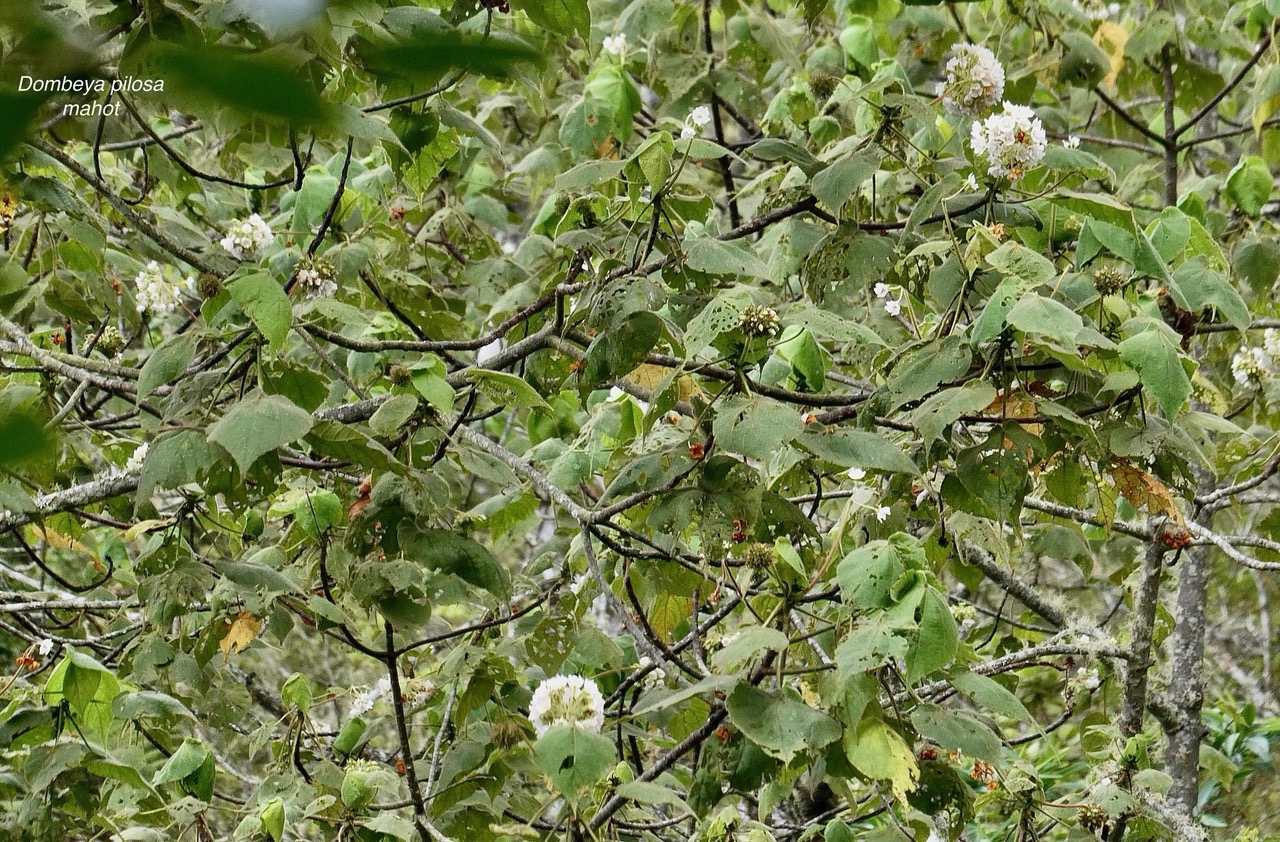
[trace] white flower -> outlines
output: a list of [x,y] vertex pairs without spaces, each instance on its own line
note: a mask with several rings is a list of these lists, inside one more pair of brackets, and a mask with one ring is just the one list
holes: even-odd
[[874,513],[878,522],[883,523],[887,520],[891,513],[891,507],[887,506],[879,506]]
[[685,125],[682,129],[680,135],[681,139],[690,139],[696,137],[698,133],[696,129],[689,125]]
[[149,442],[144,442],[131,454],[124,467],[124,473],[132,473],[141,469],[144,461],[149,451]]
[[1082,139],[1078,136],[1072,135],[1062,141],[1062,145],[1067,148],[1074,149],[1079,148]]
[[976,45],[963,44],[955,48],[955,55],[945,66],[946,78],[939,88],[945,110],[958,114],[975,115],[992,107],[1001,101],[1004,92],[1005,74],[1003,67],[988,48]]
[[234,221],[220,242],[221,246],[236,259],[256,259],[261,256],[271,244],[274,236],[270,227],[256,212],[247,221]]
[[1119,15],[1122,10],[1121,4],[1117,2],[1108,3],[1103,0],[1073,0],[1073,4],[1078,11],[1091,21],[1102,21]]
[[891,316],[896,317],[901,314],[902,306],[899,301],[893,299],[889,299],[884,302],[884,308],[887,314]]
[[1082,667],[1076,671],[1076,678],[1085,688],[1091,692],[1097,690],[1101,685],[1101,680],[1097,669],[1088,670]]
[[1251,346],[1244,346],[1232,358],[1231,369],[1234,378],[1241,386],[1258,385],[1272,369],[1272,359],[1262,348]]
[[363,692],[351,706],[351,716],[361,716],[370,711],[378,701],[382,699],[391,690],[390,676],[384,676],[372,687]]
[[150,261],[144,270],[138,273],[135,279],[135,294],[136,308],[139,313],[149,312],[156,316],[173,312],[182,302],[182,291],[194,289],[194,278],[189,277],[179,282],[172,282],[166,276],[165,270],[155,261]]
[[854,481],[859,481],[865,478],[867,474],[865,470],[859,467],[852,467],[847,472],[847,476]]
[[980,187],[975,175],[971,172],[967,177],[964,183],[964,186],[971,191],[978,191]]
[[712,122],[712,114],[710,108],[706,106],[698,106],[691,111],[688,117],[688,121],[698,128],[703,128]]
[[890,287],[883,282],[877,282],[873,288],[873,293],[880,298],[886,298],[890,296],[892,291]]
[[982,121],[974,123],[971,130],[971,144],[975,153],[989,161],[988,174],[997,177],[1009,176],[1015,180],[1037,164],[1043,157],[1046,145],[1046,137],[1043,125],[1030,108],[1005,102],[1001,113],[990,115]]
[[603,40],[603,50],[607,53],[621,57],[625,54],[628,46],[626,33],[615,36],[606,36]]
[[407,707],[417,708],[429,700],[436,690],[435,683],[427,679],[412,679],[404,683],[402,690],[403,699]]
[[37,645],[37,652],[42,657],[48,656],[54,647],[54,640],[45,638],[41,640]]
[[306,298],[331,298],[337,291],[337,271],[332,262],[325,257],[302,257],[295,271],[296,284]]
[[1263,334],[1263,347],[1267,355],[1274,359],[1280,358],[1280,331],[1272,328],[1267,328]]
[[553,727],[562,726],[577,727],[592,733],[600,733],[604,723],[604,700],[595,682],[577,675],[551,677],[537,687],[530,702],[529,717],[539,738]]

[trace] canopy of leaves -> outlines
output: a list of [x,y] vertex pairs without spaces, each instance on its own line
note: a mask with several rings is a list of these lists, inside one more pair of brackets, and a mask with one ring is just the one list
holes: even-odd
[[[1280,835],[1273,755],[1280,732],[1273,653],[1280,551],[1280,267],[1274,173],[1280,162],[1280,2],[1055,0],[940,3],[929,0],[5,0],[0,11],[0,649],[0,838],[28,840],[727,840],[1256,839]],[[586,687],[570,704],[548,688]]]

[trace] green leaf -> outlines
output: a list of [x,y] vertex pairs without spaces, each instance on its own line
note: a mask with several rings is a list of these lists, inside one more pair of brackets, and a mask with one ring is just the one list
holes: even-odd
[[1174,262],[1188,245],[1192,234],[1191,219],[1178,208],[1165,208],[1158,219],[1149,226],[1147,235],[1160,258],[1167,263]]
[[715,341],[720,335],[737,327],[743,310],[751,303],[750,293],[746,288],[735,286],[723,290],[696,315],[690,320],[685,328],[684,341],[686,354],[691,358],[698,355]]
[[918,769],[913,752],[901,735],[877,716],[866,716],[858,723],[857,728],[845,730],[844,751],[853,767],[868,778],[888,781],[896,797],[904,801],[907,793],[913,788],[918,776]]
[[[492,77],[506,78],[517,74],[522,66],[542,64],[544,58],[533,46],[507,32],[495,31],[486,35],[447,28],[423,28],[398,38],[384,39],[377,42],[361,41],[355,47],[366,71],[379,77],[432,82],[452,67]],[[581,2],[585,8],[584,0],[553,0],[557,2]]]
[[773,400],[754,396],[730,398],[720,408],[712,425],[717,445],[726,451],[765,461],[801,434],[804,428],[802,417],[795,409]]
[[700,237],[685,243],[686,265],[692,270],[720,275],[736,275],[760,278],[766,278],[770,276],[768,267],[747,244],[740,241],[723,241],[713,237]]
[[170,337],[151,354],[139,373],[138,388],[138,399],[142,399],[185,372],[195,356],[198,342],[197,337],[191,332]]
[[395,436],[418,409],[418,401],[414,396],[406,394],[398,394],[391,397],[381,405],[370,419],[369,423],[372,430],[380,436],[389,437]]
[[895,410],[908,403],[918,400],[934,391],[940,383],[957,378],[968,371],[972,357],[967,341],[958,335],[952,334],[939,341],[935,341],[917,348],[900,357],[889,375],[889,393],[888,410]]
[[290,512],[304,533],[313,540],[319,540],[320,535],[345,520],[345,510],[337,495],[327,489],[315,489],[306,491],[300,491],[293,495],[291,501]]
[[887,541],[877,539],[852,551],[838,564],[837,575],[843,600],[855,608],[866,611],[886,607],[891,603],[890,595],[894,585],[902,576],[906,569],[896,548]]
[[596,337],[588,348],[581,367],[581,389],[585,393],[602,384],[624,376],[636,368],[656,345],[662,336],[664,324],[660,317],[648,311],[636,311],[628,316],[614,329],[606,330]]
[[971,332],[971,342],[975,348],[999,336],[1004,330],[1008,313],[1018,301],[1023,292],[1020,281],[1012,277],[1004,278],[988,299]]
[[534,760],[536,765],[551,781],[554,787],[566,798],[574,800],[578,791],[601,780],[616,763],[616,755],[613,740],[602,735],[590,733],[579,728],[556,727],[547,731],[534,745]]
[[1074,351],[1075,338],[1083,327],[1083,321],[1079,315],[1064,305],[1052,299],[1033,294],[1024,297],[1011,308],[1006,317],[1007,324],[1025,333],[1044,337],[1057,338],[1061,344],[1070,345]]
[[826,375],[829,365],[828,356],[809,329],[791,325],[783,333],[774,349],[776,355],[791,365],[791,385],[799,391],[818,392],[824,388]]
[[1002,744],[999,737],[985,724],[968,714],[950,710],[928,703],[921,703],[911,715],[912,724],[920,734],[932,740],[945,749],[960,751],[964,754],[994,763],[1000,759]]
[[228,281],[227,288],[232,297],[274,349],[278,349],[283,344],[292,323],[292,310],[290,301],[282,286],[267,273],[255,272],[235,277]]
[[539,409],[551,412],[551,407],[535,388],[523,379],[513,374],[485,369],[473,369],[468,372],[468,377],[477,387],[481,393],[495,402],[525,409]]
[[197,740],[189,739],[184,741],[152,779],[152,786],[159,786],[165,783],[178,782],[183,790],[207,802],[212,801],[215,772],[215,760],[208,746]]
[[208,431],[208,439],[224,448],[233,457],[243,474],[262,456],[305,435],[313,424],[312,416],[283,397],[276,395],[266,395],[256,390],[231,408]]
[[400,543],[405,557],[442,573],[452,574],[473,585],[488,591],[499,598],[509,596],[510,588],[506,573],[487,549],[474,540],[439,529],[418,529],[403,521],[400,530]]
[[1249,216],[1258,216],[1264,206],[1269,200],[1274,187],[1274,180],[1269,167],[1263,159],[1255,156],[1249,156],[1240,161],[1231,171],[1227,178],[1225,192],[1228,198],[1243,212]]
[[1203,258],[1197,257],[1184,263],[1172,274],[1171,295],[1176,288],[1183,300],[1178,305],[1193,312],[1199,312],[1207,306],[1212,306],[1231,324],[1243,332],[1250,324],[1251,316],[1246,303],[1225,275],[1207,267]]
[[942,436],[960,416],[977,413],[991,404],[997,398],[997,389],[984,381],[972,381],[962,386],[944,390],[932,396],[910,414],[911,422],[920,432],[927,446]]
[[133,720],[145,718],[168,719],[185,718],[195,720],[194,714],[178,699],[160,692],[141,690],[121,694],[114,699],[112,706],[114,716],[120,719]]
[[924,676],[946,666],[955,658],[958,648],[957,626],[945,599],[937,590],[930,588],[925,591],[920,607],[920,625],[918,633],[907,652],[906,659],[908,670],[907,678],[909,683],[914,683]]
[[566,36],[572,36],[575,32],[585,38],[590,38],[591,16],[587,0],[512,0],[512,7],[524,11],[535,25]]
[[1184,365],[1178,344],[1170,338],[1170,331],[1161,324],[1157,324],[1119,343],[1119,352],[1123,361],[1137,370],[1142,383],[1154,396],[1168,419],[1173,420],[1192,393],[1191,380]]
[[269,835],[274,842],[282,842],[284,830],[285,814],[284,802],[282,798],[277,797],[270,800],[262,809],[259,815],[263,831]]
[[7,468],[25,463],[51,451],[55,438],[45,427],[49,419],[30,409],[6,407],[6,413],[0,417],[0,468]]
[[994,679],[978,673],[964,671],[951,676],[949,680],[956,689],[981,706],[997,714],[1022,722],[1032,722],[1032,716],[1017,696]]
[[455,392],[448,382],[447,376],[448,372],[443,360],[433,354],[426,354],[412,369],[411,381],[416,391],[438,410],[448,410],[452,408]]
[[107,733],[113,718],[113,702],[120,693],[120,684],[114,673],[86,654],[71,650],[49,676],[44,689],[44,697],[47,704],[55,706],[65,701],[82,726],[90,728],[101,736]]
[[23,92],[7,87],[0,88],[0,111],[6,118],[0,121],[0,162],[4,161],[24,140],[32,123],[37,116],[48,95],[29,92]]
[[877,171],[881,160],[878,153],[871,151],[862,151],[834,162],[813,177],[812,187],[814,195],[829,208],[838,211],[859,187]]
[[211,108],[225,107],[246,117],[285,121],[299,125],[318,126],[331,121],[334,111],[295,64],[299,56],[283,49],[255,50],[217,44],[158,41],[149,42],[138,56],[137,76],[165,80],[164,100],[204,115]]
[[1052,263],[1042,255],[1018,243],[1011,241],[1002,245],[986,257],[987,262],[1007,276],[1018,279],[1024,284],[1023,289],[1029,290],[1037,286],[1051,283],[1056,279],[1058,272]]
[[919,470],[914,462],[904,454],[901,448],[876,433],[843,429],[831,433],[807,429],[797,442],[820,458],[845,468],[859,467],[864,469],[913,474],[918,474]]
[[726,707],[733,722],[748,738],[770,756],[788,763],[797,753],[819,750],[840,737],[841,729],[837,721],[828,716],[786,696],[775,696],[745,682],[739,684],[727,698]]
[[745,154],[758,160],[769,162],[780,160],[786,160],[798,165],[810,178],[823,169],[825,165],[807,150],[795,143],[777,138],[765,138],[753,144],[745,150]]

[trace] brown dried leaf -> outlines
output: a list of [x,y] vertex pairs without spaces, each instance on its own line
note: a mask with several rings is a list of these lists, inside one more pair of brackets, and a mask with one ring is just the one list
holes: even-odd
[[1118,492],[1132,505],[1137,509],[1144,510],[1151,514],[1162,514],[1168,517],[1171,522],[1179,526],[1186,525],[1183,516],[1176,504],[1176,500],[1172,492],[1161,480],[1146,472],[1125,462],[1117,462],[1108,470]]

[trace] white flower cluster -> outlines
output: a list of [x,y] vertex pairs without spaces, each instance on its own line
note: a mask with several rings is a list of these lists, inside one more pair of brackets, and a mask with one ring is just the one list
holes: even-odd
[[141,469],[144,461],[149,451],[149,442],[143,442],[140,446],[136,448],[127,461],[123,469],[125,473],[132,473]]
[[620,34],[616,36],[606,36],[603,40],[603,50],[607,53],[620,57],[624,56],[628,47],[627,38],[626,34]]
[[248,259],[252,260],[262,256],[273,240],[274,235],[270,227],[256,212],[246,220],[233,222],[227,233],[220,242],[221,246],[237,260]]
[[1096,691],[1101,685],[1101,680],[1097,669],[1087,670],[1083,667],[1077,669],[1075,677],[1078,683],[1090,692]]
[[706,127],[712,120],[712,114],[710,108],[706,106],[697,106],[688,115],[681,133],[681,138],[687,139],[695,137],[699,134],[699,130]]
[[406,706],[410,708],[416,708],[427,702],[434,694],[436,690],[435,683],[427,679],[415,678],[403,683],[402,696]]
[[1241,386],[1253,386],[1260,385],[1265,378],[1274,370],[1273,356],[1263,347],[1251,346],[1243,346],[1234,355],[1231,362],[1231,371],[1234,378]]
[[176,283],[169,280],[163,268],[155,261],[150,261],[144,270],[138,273],[135,279],[135,294],[136,308],[139,313],[149,312],[156,316],[173,312],[182,303],[182,293],[194,289],[195,281],[192,276]]
[[576,727],[594,733],[600,733],[604,723],[604,700],[595,681],[576,675],[552,677],[542,682],[536,689],[530,704],[529,717],[538,736],[542,736],[553,727],[564,726]]
[[902,300],[894,288],[882,282],[877,282],[873,289],[874,294],[884,302],[883,306],[886,312],[891,316],[895,317],[899,316],[902,310]]
[[298,287],[307,298],[328,298],[333,297],[337,290],[336,276],[337,272],[331,261],[322,257],[313,258],[304,257],[299,263],[296,269],[296,282]]
[[1076,10],[1092,21],[1098,22],[1118,16],[1124,7],[1118,2],[1105,2],[1105,0],[1072,0]]
[[988,173],[997,178],[1007,176],[1015,180],[1038,163],[1044,156],[1046,145],[1046,135],[1043,125],[1030,108],[1005,101],[1002,112],[990,115],[982,121],[973,124],[971,131],[971,144],[975,153],[986,158],[989,162]]
[[384,676],[372,687],[363,692],[351,706],[351,716],[362,716],[372,710],[375,704],[390,692],[391,686],[390,676]]
[[[643,681],[643,686],[647,691],[664,685],[666,680],[666,672],[660,667],[655,667],[645,674]],[[639,660],[637,666],[641,669],[650,668],[653,664],[652,659],[648,656],[642,656]]]
[[955,56],[945,65],[946,79],[940,84],[938,92],[942,97],[944,108],[953,114],[976,115],[995,106],[1002,99],[1005,85],[1005,73],[1002,66],[990,49],[979,45],[963,44],[955,48]]

